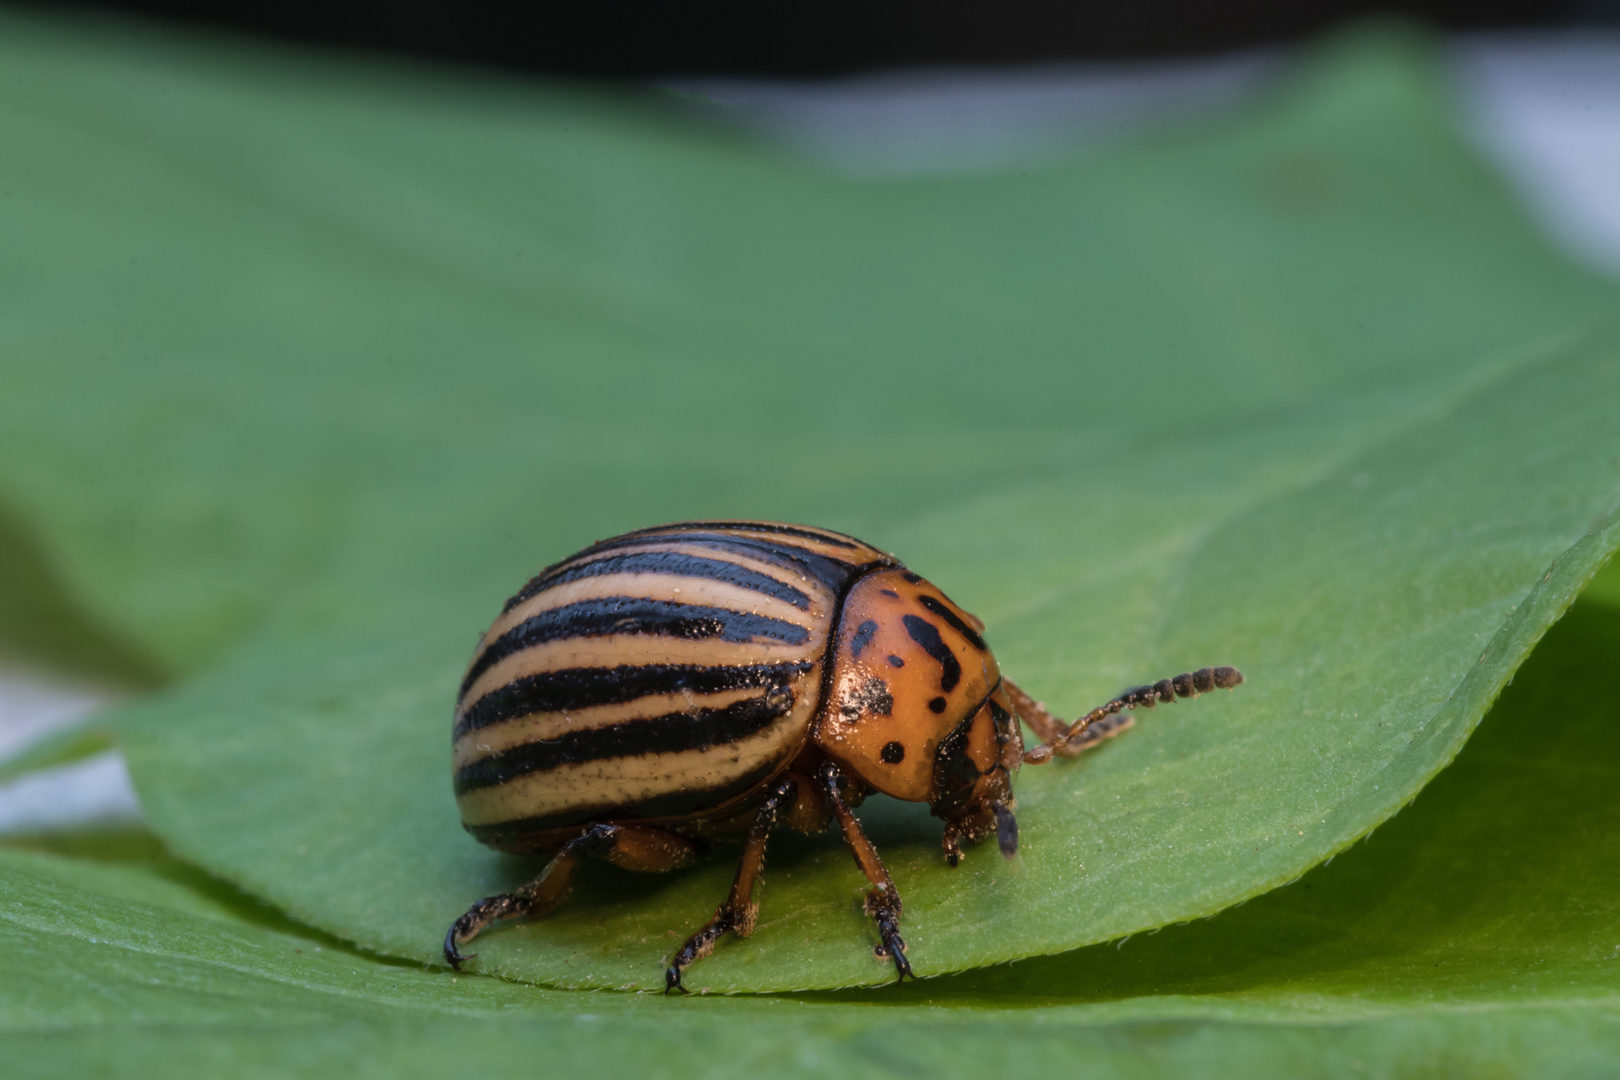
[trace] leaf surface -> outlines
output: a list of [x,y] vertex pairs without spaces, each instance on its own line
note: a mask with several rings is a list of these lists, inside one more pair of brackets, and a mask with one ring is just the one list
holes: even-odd
[[[1067,715],[1138,681],[1226,662],[1250,676],[1240,693],[1156,712],[1091,760],[1027,770],[1019,779],[1024,853],[1011,865],[980,849],[952,873],[925,811],[873,801],[862,812],[900,884],[914,966],[928,975],[1065,950],[1216,911],[1297,877],[1397,811],[1451,758],[1528,651],[1616,545],[1620,372],[1614,291],[1548,251],[1457,139],[1422,52],[1397,39],[1357,40],[1329,49],[1247,114],[1017,174],[868,183],[830,174],[646,106],[561,90],[332,69],[244,52],[233,63],[182,44],[112,42],[19,25],[0,64],[0,135],[7,143],[0,277],[16,284],[1,315],[0,488],[87,626],[182,680],[124,712],[121,736],[152,824],[177,853],[313,926],[382,953],[432,961],[446,925],[475,898],[520,883],[539,867],[485,852],[460,832],[447,782],[450,697],[475,636],[526,575],[594,538],[667,519],[765,515],[846,529],[891,550],[983,617],[1005,672]],[[663,958],[714,909],[732,873],[723,858],[689,873],[640,879],[592,866],[572,901],[544,923],[506,927],[479,942],[482,971],[564,987],[656,987]],[[883,981],[848,856],[828,837],[775,842],[759,929],[694,968],[694,985],[731,991],[830,988]]]
[[1620,648],[1620,612],[1584,603],[1550,633],[1460,756],[1409,808],[1356,847],[1295,883],[1214,918],[1099,947],[892,988],[778,998],[657,996],[556,991],[382,960],[288,923],[275,912],[164,857],[116,864],[0,850],[0,1021],[12,1063],[32,1075],[80,1075],[96,1067],[136,1075],[228,1069],[234,1075],[433,1076],[449,1070],[587,1069],[606,1078],[698,1069],[716,1075],[964,1075],[988,1069],[1085,1071],[1101,1077],[1167,1073],[1215,1078],[1273,1072],[1304,1076],[1524,1073],[1555,1077],[1593,1075],[1619,1050],[1620,867],[1620,705],[1604,689],[1603,663]]

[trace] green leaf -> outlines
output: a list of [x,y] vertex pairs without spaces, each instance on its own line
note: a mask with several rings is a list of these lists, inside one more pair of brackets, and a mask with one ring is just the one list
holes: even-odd
[[513,1068],[588,1069],[595,1075],[970,1075],[992,1069],[1111,1076],[1595,1075],[1620,1051],[1620,871],[1620,704],[1606,689],[1606,663],[1620,647],[1620,612],[1582,603],[1548,635],[1458,759],[1403,814],[1326,867],[1235,910],[1152,936],[895,988],[771,999],[568,993],[383,961],[287,923],[273,911],[167,859],[116,866],[0,850],[0,1023],[13,1067],[32,1075],[216,1073],[415,1077]]
[[1611,606],[1620,607],[1620,561],[1611,560],[1608,565],[1597,574],[1582,594],[1583,598],[1593,603],[1604,604]]
[[115,738],[110,730],[94,722],[78,724],[43,737],[17,754],[0,761],[0,784],[29,772],[75,762],[116,748]]
[[[1073,520],[1077,558],[1040,576],[1071,583],[1057,598],[1026,598],[1033,610],[1022,617],[985,613],[1007,669],[1041,688],[1082,682],[1095,700],[1125,680],[1102,665],[1140,655],[1138,678],[1220,660],[1238,663],[1251,679],[1237,694],[1153,714],[1093,760],[1025,771],[1020,777],[1023,855],[1011,866],[980,849],[953,872],[939,858],[937,825],[922,812],[873,802],[864,812],[903,892],[913,963],[930,973],[1069,948],[1208,913],[1297,876],[1398,809],[1456,752],[1501,684],[1615,541],[1611,481],[1584,499],[1571,498],[1613,423],[1612,346],[1545,358],[1424,415],[1304,483],[1231,516],[1218,513],[1151,545],[1133,574],[1085,581],[1109,530]],[[260,639],[250,655],[127,718],[128,746],[146,808],[176,847],[310,922],[388,953],[432,959],[442,930],[473,899],[521,882],[537,864],[487,856],[461,835],[443,776],[443,687],[452,685],[460,651],[432,652],[414,625],[401,634]],[[723,895],[732,868],[720,859],[694,872],[649,879],[592,867],[571,903],[543,922],[509,927],[479,942],[482,970],[563,985],[656,986],[663,959]],[[697,985],[728,989],[785,989],[884,981],[859,904],[860,879],[837,843],[780,838],[774,851],[761,924],[750,942],[725,947],[693,974]],[[1086,615],[1114,609],[1134,585],[1156,633],[1137,637]],[[1143,475],[1125,458],[1107,473],[1119,490],[1075,484],[1082,506],[1125,500]],[[1066,673],[1048,637],[1060,625],[1088,662]],[[1562,455],[1551,452],[1557,435],[1584,432]],[[1153,610],[1167,576],[1174,602]],[[1502,503],[1469,496],[1489,488]],[[1181,473],[1199,476],[1189,452]],[[1050,489],[1027,506],[1056,502]]]
[[[1353,40],[1325,52],[1261,107],[1202,132],[1169,133],[1023,174],[868,183],[831,175],[634,103],[519,86],[441,82],[150,43],[138,48],[24,26],[0,44],[0,137],[6,140],[0,279],[24,283],[1,313],[0,487],[96,622],[190,679],[126,712],[122,736],[152,825],[178,853],[310,924],[383,953],[432,960],[447,924],[476,897],[520,882],[538,867],[484,852],[459,831],[448,787],[449,698],[474,637],[527,573],[601,535],[684,516],[774,516],[845,528],[894,551],[986,620],[1004,671],[1069,715],[1134,682],[1210,663],[1237,663],[1251,679],[1238,694],[1157,712],[1092,760],[1028,770],[1019,780],[1025,853],[1011,866],[980,849],[952,873],[927,814],[875,800],[863,810],[905,896],[913,964],[927,975],[1067,949],[1210,913],[1296,877],[1390,816],[1456,753],[1501,685],[1620,539],[1615,291],[1549,252],[1457,139],[1424,54],[1401,39]],[[555,917],[480,940],[481,970],[563,986],[656,987],[663,957],[713,910],[731,874],[723,859],[686,874],[640,879],[594,867]],[[836,987],[883,981],[848,858],[829,838],[775,842],[760,929],[694,968],[694,985],[730,990]]]

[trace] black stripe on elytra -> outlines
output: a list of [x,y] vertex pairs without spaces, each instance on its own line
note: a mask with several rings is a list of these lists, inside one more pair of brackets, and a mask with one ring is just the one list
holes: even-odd
[[920,594],[917,599],[926,609],[942,618],[979,650],[986,651],[987,647],[981,635],[952,611],[949,606],[940,600],[928,594]]
[[871,642],[878,628],[877,623],[869,619],[862,622],[857,628],[850,642],[851,653],[853,657],[858,658],[862,652]]
[[532,850],[531,844],[524,844],[526,838],[552,830],[585,824],[657,818],[688,817],[728,802],[760,785],[774,773],[781,763],[777,761],[770,761],[729,783],[713,787],[689,786],[675,792],[650,798],[634,804],[600,804],[570,808],[557,813],[492,824],[463,825],[467,832],[483,843],[501,850],[523,851]]
[[929,620],[907,613],[903,618],[903,622],[911,638],[932,657],[942,665],[941,688],[948,693],[956,686],[961,676],[961,666],[954,654],[943,641],[937,628]]
[[521,591],[509,600],[502,611],[508,611],[517,605],[552,587],[589,577],[620,573],[652,573],[708,579],[735,585],[786,601],[802,609],[809,609],[810,600],[806,593],[774,577],[728,561],[665,551],[654,550],[614,555],[582,563],[576,563],[530,580]]
[[829,590],[836,593],[842,589],[857,569],[854,564],[810,551],[796,545],[780,541],[718,533],[691,532],[666,536],[629,536],[603,541],[591,549],[592,553],[626,547],[662,543],[689,545],[765,561],[796,573],[813,577]]
[[463,696],[479,676],[499,661],[515,653],[542,643],[575,638],[625,634],[673,637],[687,640],[716,639],[731,642],[749,642],[762,637],[798,646],[808,639],[808,628],[786,620],[723,608],[628,596],[616,596],[585,600],[541,612],[507,631],[474,660],[459,688]]
[[632,531],[624,535],[630,536],[677,532],[688,529],[731,531],[741,530],[793,536],[823,542],[833,546],[851,549],[864,546],[853,538],[846,535],[775,523],[746,521],[692,521]]
[[567,712],[596,706],[625,703],[647,695],[677,693],[706,694],[760,687],[780,686],[813,668],[815,661],[752,665],[724,666],[673,664],[625,665],[610,667],[560,669],[518,678],[480,697],[455,724],[453,738],[513,718],[540,712]]
[[457,795],[506,783],[519,777],[566,765],[608,759],[704,750],[725,743],[734,743],[763,731],[791,710],[795,696],[783,686],[760,697],[750,698],[717,709],[703,708],[632,720],[598,728],[569,731],[554,738],[534,741],[507,749],[463,766],[455,775],[454,790]]

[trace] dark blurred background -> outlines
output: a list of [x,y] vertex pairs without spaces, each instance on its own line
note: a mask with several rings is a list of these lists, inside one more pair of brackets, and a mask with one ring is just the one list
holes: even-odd
[[600,0],[596,2],[538,3],[513,0],[297,0],[130,0],[95,5],[35,4],[39,8],[112,11],[301,42],[397,53],[523,71],[612,78],[675,75],[815,77],[879,68],[1187,56],[1291,41],[1353,19],[1395,15],[1447,30],[1526,29],[1613,22],[1620,17],[1620,0],[1575,0],[1551,4],[1532,0],[1431,0],[1401,3],[1277,0],[1138,0],[1134,4],[1019,0]]

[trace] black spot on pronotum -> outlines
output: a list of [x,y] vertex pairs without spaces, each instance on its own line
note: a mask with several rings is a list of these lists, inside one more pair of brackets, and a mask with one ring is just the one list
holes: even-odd
[[903,668],[905,664],[904,660],[897,655],[890,654],[887,658],[887,661],[890,666],[896,668]]
[[942,666],[941,688],[949,693],[958,683],[961,676],[961,666],[955,655],[943,641],[937,627],[926,619],[907,613],[902,620],[911,638]]
[[901,576],[908,582],[914,584],[921,583],[923,580],[921,576],[909,571],[904,571]]
[[905,747],[898,741],[892,741],[884,745],[880,753],[880,757],[883,762],[892,765],[901,763],[905,757]]
[[877,623],[869,619],[862,622],[857,628],[851,640],[850,645],[852,655],[857,658],[870,643],[878,628]]
[[938,696],[929,701],[928,706],[931,711],[937,714],[943,713],[947,704],[946,698]]
[[955,614],[945,602],[933,596],[925,594],[918,597],[918,602],[929,611],[941,617],[953,628],[977,648],[981,650],[987,650],[986,643],[980,634]]
[[865,713],[885,716],[891,715],[893,706],[893,696],[886,682],[881,678],[873,676],[867,679],[844,699],[840,706],[840,711],[847,721],[853,722]]
[[887,589],[886,588],[879,591],[886,596],[897,599],[899,598],[899,594],[893,590]]

